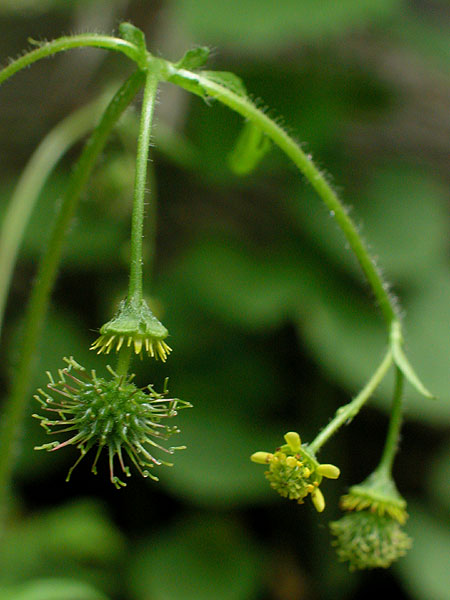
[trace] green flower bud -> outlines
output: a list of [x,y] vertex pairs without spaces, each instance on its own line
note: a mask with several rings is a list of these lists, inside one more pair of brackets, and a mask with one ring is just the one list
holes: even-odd
[[108,354],[114,348],[117,352],[124,346],[132,347],[136,353],[141,355],[144,350],[150,357],[160,358],[164,363],[171,349],[164,340],[168,335],[168,331],[154,315],[144,300],[139,303],[131,302],[126,300],[121,302],[117,315],[111,320],[100,328],[100,337],[91,345],[91,350],[97,350],[97,354],[104,353]]
[[168,420],[176,416],[178,409],[192,406],[178,399],[167,398],[166,385],[162,393],[157,393],[151,385],[141,390],[132,382],[133,376],[119,376],[108,366],[111,379],[99,378],[93,370],[89,373],[72,358],[65,360],[68,366],[59,371],[59,381],[55,381],[49,372],[50,383],[46,387],[50,391],[39,389],[36,398],[44,410],[51,414],[52,418],[34,414],[48,434],[69,433],[69,438],[61,442],[57,441],[34,448],[54,451],[69,445],[75,445],[80,451],[81,455],[69,471],[67,481],[69,480],[73,470],[92,448],[97,448],[91,472],[96,473],[97,463],[103,449],[107,450],[109,461],[110,481],[118,488],[127,485],[114,474],[114,460],[116,456],[122,471],[128,478],[131,474],[124,461],[126,455],[142,476],[158,480],[149,470],[159,465],[173,465],[152,455],[155,450],[170,454],[185,447],[163,447],[160,443],[179,431],[178,427],[167,424]]
[[349,561],[349,570],[379,568],[387,568],[395,561],[406,553],[412,544],[411,538],[404,532],[400,523],[389,515],[382,516],[373,512],[364,510],[347,514],[339,520],[330,523],[330,531],[336,538],[332,543],[335,548],[340,561]]

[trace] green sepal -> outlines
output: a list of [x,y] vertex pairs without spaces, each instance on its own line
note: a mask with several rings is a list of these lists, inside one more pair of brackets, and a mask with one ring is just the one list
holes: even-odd
[[394,481],[390,475],[383,471],[376,470],[361,483],[350,487],[349,491],[346,495],[342,496],[340,504],[343,510],[353,511],[368,510],[382,516],[386,514],[397,521],[402,524],[407,520],[407,503],[398,491]]
[[139,59],[138,64],[141,69],[146,67],[147,59],[147,49],[145,36],[142,30],[127,22],[124,22],[119,25],[119,36],[126,41],[134,45],[137,49],[139,53]]
[[228,156],[228,163],[231,170],[238,175],[246,175],[253,171],[271,147],[271,142],[260,128],[251,121],[247,121],[240,133],[234,148]]
[[435,399],[435,396],[426,388],[417,375],[407,358],[402,347],[403,339],[401,333],[400,324],[398,321],[394,321],[391,326],[391,332],[390,339],[393,359],[396,365],[407,379],[416,389],[422,395],[430,399]]
[[201,46],[188,50],[181,59],[181,60],[174,64],[177,69],[195,70],[205,65],[209,58],[210,50],[208,47]]

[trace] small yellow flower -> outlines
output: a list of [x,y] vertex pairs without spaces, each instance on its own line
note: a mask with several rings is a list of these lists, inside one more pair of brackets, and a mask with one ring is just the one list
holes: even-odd
[[320,464],[306,444],[302,445],[300,435],[295,432],[289,432],[284,436],[286,444],[277,449],[274,453],[259,451],[251,455],[251,460],[256,463],[268,465],[269,469],[265,472],[265,476],[269,480],[271,487],[277,491],[281,496],[296,500],[300,505],[309,494],[314,506],[319,513],[325,509],[325,501],[319,486],[323,478],[336,479],[340,474],[338,467],[330,464]]
[[151,357],[165,361],[171,349],[164,340],[168,335],[168,331],[153,314],[145,301],[139,303],[124,301],[120,304],[118,312],[113,319],[100,328],[100,337],[91,345],[91,350],[97,350],[98,354],[104,353],[109,354],[113,349],[117,352],[123,347],[131,347],[135,353],[141,355],[144,351]]

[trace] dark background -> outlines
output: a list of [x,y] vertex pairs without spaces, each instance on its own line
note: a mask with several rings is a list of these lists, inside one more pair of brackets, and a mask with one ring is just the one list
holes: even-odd
[[[77,468],[69,484],[63,480],[77,453],[72,447],[53,454],[34,452],[33,446],[48,441],[43,430],[29,417],[15,476],[14,512],[0,565],[0,599],[17,598],[25,583],[60,578],[86,583],[113,600],[355,600],[390,593],[404,600],[446,600],[450,598],[449,321],[450,290],[448,228],[449,86],[449,3],[429,0],[327,0],[241,1],[3,0],[0,4],[0,53],[2,65],[28,47],[28,38],[41,40],[84,31],[112,32],[127,19],[145,31],[150,51],[174,61],[196,44],[213,48],[208,68],[231,71],[242,77],[251,96],[294,135],[315,158],[343,198],[404,309],[407,352],[422,379],[440,399],[426,400],[408,386],[406,390],[406,420],[395,470],[396,481],[411,510],[406,529],[414,539],[413,550],[389,570],[354,574],[337,562],[330,544],[327,522],[339,517],[338,497],[369,474],[379,460],[387,424],[391,379],[382,386],[371,403],[321,451],[320,460],[340,465],[342,478],[322,485],[328,508],[319,516],[308,501],[303,507],[284,500],[271,491],[260,468],[247,459],[254,450],[276,448],[286,431],[297,430],[310,441],[338,408],[360,390],[381,359],[387,342],[382,320],[358,267],[337,228],[313,192],[278,150],[272,149],[255,172],[243,179],[231,174],[226,160],[239,132],[242,120],[222,106],[207,103],[168,84],[161,85],[152,152],[149,202],[158,207],[154,262],[150,265],[151,241],[146,241],[146,295],[169,330],[173,352],[166,364],[147,361],[134,364],[139,384],[160,384],[169,375],[171,392],[195,405],[180,415],[180,440],[189,447],[175,456],[175,467],[160,470],[160,484],[134,476],[121,492],[109,484],[106,459],[95,478],[90,472],[88,459]],[[101,372],[107,361],[88,351],[99,327],[112,316],[118,301],[126,292],[129,227],[138,103],[128,113],[99,162],[70,233],[42,344],[35,386],[44,386],[46,369],[55,373],[67,355]],[[92,49],[69,52],[34,65],[2,86],[0,93],[0,203],[3,212],[22,169],[41,139],[65,116],[123,80],[133,67],[125,57]],[[9,298],[1,350],[2,389],[6,398],[18,352],[18,334],[24,306],[58,200],[81,147],[77,146],[64,157],[42,193],[24,241]],[[89,600],[87,589],[54,600]]]

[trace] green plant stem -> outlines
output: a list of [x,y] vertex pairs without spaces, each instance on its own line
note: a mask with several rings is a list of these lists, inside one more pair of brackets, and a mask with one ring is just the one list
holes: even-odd
[[131,232],[131,250],[130,273],[128,296],[130,302],[141,303],[143,296],[143,232],[147,175],[147,165],[151,135],[151,130],[158,85],[160,80],[159,71],[155,62],[155,69],[151,68],[147,71],[143,98],[139,132],[137,150],[132,219]]
[[355,417],[365,403],[372,395],[387,373],[393,362],[392,351],[389,349],[381,363],[366,385],[356,397],[352,401],[338,409],[334,417],[308,446],[313,453],[316,453],[335,432],[344,424]]
[[0,238],[0,263],[2,267],[0,271],[0,333],[2,328],[5,306],[15,263],[22,239],[32,212],[50,174],[59,160],[72,146],[89,132],[94,126],[105,106],[105,96],[78,110],[62,121],[45,137],[31,157],[20,178],[12,196],[2,224]]
[[43,44],[34,50],[27,53],[12,62],[0,71],[0,84],[16,73],[41,59],[55,54],[64,51],[76,48],[87,47],[96,47],[109,50],[121,52],[138,64],[142,61],[141,53],[137,47],[131,43],[120,38],[95,34],[87,33],[85,34],[70,36],[65,36]]
[[126,346],[122,347],[119,353],[116,369],[117,375],[125,377],[128,373],[129,366],[131,361],[132,351],[132,346]]
[[181,69],[177,69],[170,64],[167,77],[170,82],[171,76],[176,75],[176,83],[182,86],[185,79],[187,89],[194,81],[202,88],[207,95],[218,100],[245,118],[254,122],[294,163],[314,188],[340,227],[363,270],[377,300],[385,321],[389,327],[394,320],[398,320],[397,309],[393,300],[387,292],[387,285],[383,280],[358,231],[356,226],[348,214],[344,206],[324,176],[309,157],[294,140],[275,122],[268,116],[254,105],[248,98],[237,94],[228,88],[208,79],[206,76]]
[[393,464],[398,447],[398,443],[400,434],[402,419],[402,403],[404,376],[400,368],[396,367],[396,376],[394,393],[390,417],[389,426],[383,453],[378,466],[376,472],[389,478],[391,477]]
[[35,361],[36,350],[49,300],[51,290],[55,280],[65,238],[81,194],[86,185],[97,158],[101,152],[114,125],[135,96],[143,82],[143,73],[137,70],[125,83],[114,96],[93,133],[86,144],[72,174],[53,228],[48,247],[41,260],[35,285],[32,291],[25,319],[20,357],[10,395],[4,411],[0,436],[0,511],[4,512],[5,508],[15,454],[15,445],[22,423],[28,400]]

